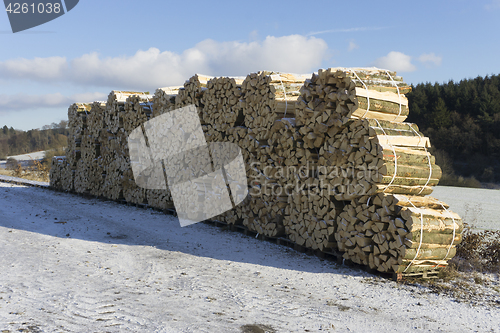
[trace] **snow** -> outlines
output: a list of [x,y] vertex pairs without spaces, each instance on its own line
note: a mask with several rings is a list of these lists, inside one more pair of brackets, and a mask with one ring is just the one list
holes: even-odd
[[287,248],[201,223],[181,228],[176,218],[161,213],[44,189],[0,182],[0,332],[241,332],[241,327],[251,324],[268,325],[278,332],[499,332],[498,307],[474,306],[432,293],[422,287],[404,285]]
[[34,152],[26,154],[18,155],[14,156],[10,156],[7,158],[13,158],[17,160],[18,161],[22,161],[39,160],[44,158],[45,156],[45,151],[37,151],[39,152]]
[[[28,162],[32,160],[40,160],[44,158],[45,156],[45,151],[40,151],[38,152],[34,152],[27,154],[13,156],[9,156],[6,158],[13,158],[19,162],[26,164]],[[0,160],[0,168],[5,169],[6,167],[6,161],[8,160]]]
[[431,195],[432,196],[445,202],[450,205],[450,209],[460,215],[464,221],[475,226],[478,229],[500,230],[499,206],[500,200],[500,190],[467,188],[459,187],[437,186]]

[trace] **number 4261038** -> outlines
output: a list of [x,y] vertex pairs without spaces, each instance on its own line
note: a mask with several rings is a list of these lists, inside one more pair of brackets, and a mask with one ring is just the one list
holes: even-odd
[[32,3],[33,4],[23,3],[9,3],[7,7],[6,6],[6,11],[10,14],[25,14],[29,13],[38,14],[49,14],[53,13],[58,14],[61,12],[61,3],[53,3],[47,2],[49,3],[40,3],[36,5]]

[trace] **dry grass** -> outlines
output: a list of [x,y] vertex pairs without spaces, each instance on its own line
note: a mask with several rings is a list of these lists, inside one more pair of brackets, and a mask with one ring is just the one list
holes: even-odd
[[38,161],[34,160],[32,166],[28,167],[22,167],[19,163],[11,169],[0,169],[0,174],[13,177],[21,178],[29,180],[45,182],[49,182],[49,171],[50,167],[48,164]]
[[475,231],[473,226],[466,223],[464,231],[462,241],[457,247],[457,253],[455,258],[451,262],[456,266],[457,270],[465,272],[487,272],[499,274],[500,272],[500,230],[495,230]]

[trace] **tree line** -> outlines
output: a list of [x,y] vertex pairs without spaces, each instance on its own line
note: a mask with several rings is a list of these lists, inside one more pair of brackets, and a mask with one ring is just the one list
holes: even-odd
[[16,130],[11,127],[3,126],[0,130],[0,159],[5,159],[9,156],[19,155],[33,152],[59,148],[67,146],[67,138],[69,134],[67,126],[67,121],[62,121],[59,123],[54,123],[44,126],[40,129],[35,129],[27,131]]
[[451,80],[447,83],[439,84],[423,83],[412,87],[412,92],[407,95],[411,112],[408,121],[416,123],[424,134],[430,138],[433,146],[433,152],[436,156],[437,162],[443,169],[445,176],[454,175],[473,178],[485,183],[500,183],[500,74],[472,79],[465,79],[458,82]]

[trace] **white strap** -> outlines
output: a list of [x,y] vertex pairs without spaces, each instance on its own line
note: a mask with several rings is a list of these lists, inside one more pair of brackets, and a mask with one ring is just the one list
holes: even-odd
[[[417,195],[420,195],[430,182],[432,175],[432,171],[431,156],[426,147],[424,147],[425,151],[426,152],[429,165],[429,175],[426,184],[422,187],[420,191]],[[408,124],[409,128],[415,132],[419,137],[419,144],[422,137],[411,125],[412,124]]]
[[391,80],[394,86],[396,87],[398,95],[399,101],[399,113],[394,119],[395,122],[401,114],[402,112],[402,105],[401,96],[399,88],[394,80],[387,70],[385,70],[387,74]]

